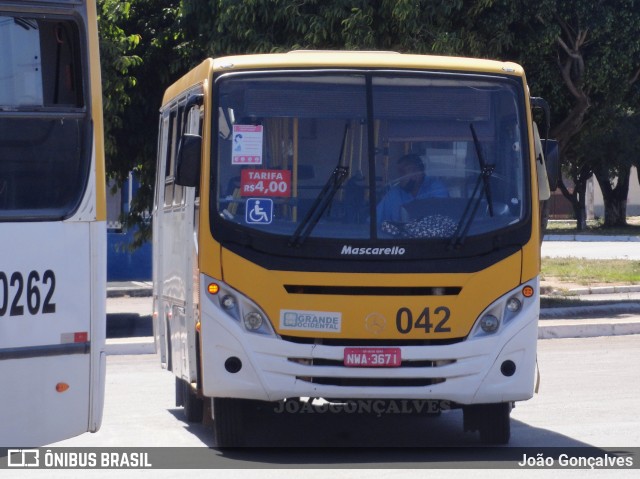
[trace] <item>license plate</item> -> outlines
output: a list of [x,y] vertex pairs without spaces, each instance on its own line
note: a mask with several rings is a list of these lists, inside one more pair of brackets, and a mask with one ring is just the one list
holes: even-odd
[[401,364],[401,352],[400,348],[345,348],[344,353],[344,365],[348,367],[399,367]]

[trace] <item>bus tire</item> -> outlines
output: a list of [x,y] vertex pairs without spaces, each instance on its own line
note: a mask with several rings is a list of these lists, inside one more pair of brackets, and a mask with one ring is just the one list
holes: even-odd
[[183,411],[187,422],[194,423],[198,423],[202,422],[203,418],[204,404],[202,399],[197,397],[197,394],[192,389],[188,381],[181,379],[182,397],[182,401]]
[[167,319],[165,323],[166,325],[166,337],[167,369],[169,371],[173,371],[172,362],[172,355],[171,334],[171,330],[168,319]]
[[510,421],[511,403],[504,403],[486,404],[481,406],[481,415],[479,419],[479,433],[481,442],[485,444],[500,445],[508,444],[510,437]]
[[213,398],[213,409],[214,431],[218,447],[236,447],[245,445],[244,400],[233,398]]
[[496,445],[501,444],[507,444],[510,439],[510,419],[511,403],[505,403],[485,404],[469,405],[463,407],[463,419],[464,431],[479,432],[480,439],[483,443]]

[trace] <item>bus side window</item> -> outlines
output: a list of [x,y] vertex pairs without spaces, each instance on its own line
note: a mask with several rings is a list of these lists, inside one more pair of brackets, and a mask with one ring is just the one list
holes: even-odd
[[174,193],[174,178],[173,174],[174,170],[175,157],[177,146],[177,130],[177,108],[172,108],[169,119],[169,131],[167,137],[169,141],[168,148],[166,149],[165,168],[165,187],[164,204],[165,208],[171,207],[173,203]]
[[184,187],[195,187],[194,196],[199,197],[199,186],[202,148],[202,127],[201,129],[203,111],[201,106],[196,105],[190,107],[185,121],[183,126],[177,153],[175,179],[176,185],[181,185]]
[[65,105],[79,107],[83,106],[82,80],[79,56],[80,52],[76,45],[79,43],[77,30],[74,25],[67,22],[39,22],[39,27],[41,31],[41,44],[43,77],[46,83],[44,90],[44,106]]
[[184,130],[184,126],[187,116],[188,116],[184,106],[184,102],[185,98],[181,98],[178,109],[174,148],[172,155],[172,159],[171,172],[174,185],[174,189],[173,206],[179,206],[184,205],[185,198],[184,191],[184,187],[176,182],[176,173],[177,169],[179,148],[182,138]]
[[160,112],[159,127],[158,150],[157,154],[159,167],[156,172],[156,179],[154,203],[154,210],[157,208],[162,208],[164,200],[164,186],[165,172],[166,168],[165,164],[167,156],[169,125],[169,118],[166,111]]
[[167,179],[170,176],[173,187],[173,206],[184,206],[186,201],[185,186],[176,181],[179,158],[179,149],[185,134],[202,136],[201,125],[201,119],[202,113],[199,105],[191,106],[188,111],[186,108],[190,106],[188,102],[189,96],[187,95],[179,100],[177,111],[176,120],[173,127],[171,160],[169,168],[167,171]]

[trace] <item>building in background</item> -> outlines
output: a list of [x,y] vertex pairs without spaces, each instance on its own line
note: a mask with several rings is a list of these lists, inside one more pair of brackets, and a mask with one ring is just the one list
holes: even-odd
[[132,241],[135,230],[131,229],[125,230],[120,221],[121,215],[129,212],[131,200],[140,185],[134,175],[130,174],[128,179],[123,185],[121,189],[113,189],[113,182],[109,182],[107,189],[107,218],[108,222],[107,239],[107,281],[151,281],[151,258],[152,246],[150,242],[131,252],[129,247]]

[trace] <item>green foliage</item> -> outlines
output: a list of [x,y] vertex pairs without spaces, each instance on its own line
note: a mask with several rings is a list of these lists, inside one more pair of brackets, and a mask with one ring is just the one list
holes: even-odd
[[[552,0],[543,1],[525,5],[518,2],[476,2],[481,8],[473,9],[479,16],[473,20],[474,26],[464,35],[473,50],[480,44],[489,53],[498,57],[509,57],[525,66],[533,94],[545,97],[552,107],[553,116],[551,136],[559,139],[564,171],[575,185],[571,191],[561,182],[561,190],[572,203],[579,225],[584,223],[586,181],[597,171],[599,177],[620,173],[619,162],[608,155],[596,155],[591,148],[593,136],[608,130],[620,111],[636,111],[638,104],[638,75],[640,67],[640,40],[637,34],[637,26],[640,22],[640,11],[636,1],[630,0],[615,2],[574,0],[567,2]],[[614,201],[619,195],[605,195],[605,202]]]
[[131,3],[114,0],[99,0],[98,5],[99,16],[98,25],[99,29],[103,95],[105,146],[108,173],[113,174],[118,148],[114,133],[118,129],[122,127],[124,113],[131,100],[128,91],[136,85],[136,79],[131,73],[131,69],[141,64],[142,59],[138,56],[130,54],[138,45],[140,41],[140,34],[126,34],[121,25],[127,20],[130,14]]
[[133,0],[127,30],[140,33],[140,50],[142,63],[136,67],[135,72],[138,84],[132,93],[131,104],[128,109],[129,113],[123,121],[123,127],[116,135],[123,154],[121,166],[117,177],[119,181],[126,179],[128,172],[132,170],[141,184],[131,203],[129,213],[121,219],[125,228],[136,227],[132,248],[138,247],[151,237],[151,228],[148,215],[152,204],[155,181],[155,172],[158,119],[158,111],[165,89],[187,70],[190,66],[185,59],[185,45],[181,25],[182,19],[179,0]]
[[[100,21],[101,51],[105,105],[105,127],[108,176],[120,187],[132,170],[140,182],[140,187],[132,201],[129,213],[121,218],[124,227],[136,227],[132,248],[138,247],[150,238],[151,232],[148,215],[152,203],[155,177],[156,143],[158,118],[157,114],[164,90],[189,67],[184,58],[184,42],[180,21],[181,17],[179,0],[133,0],[126,2],[115,0],[99,0],[101,15]],[[128,55],[135,46],[137,55]]]

